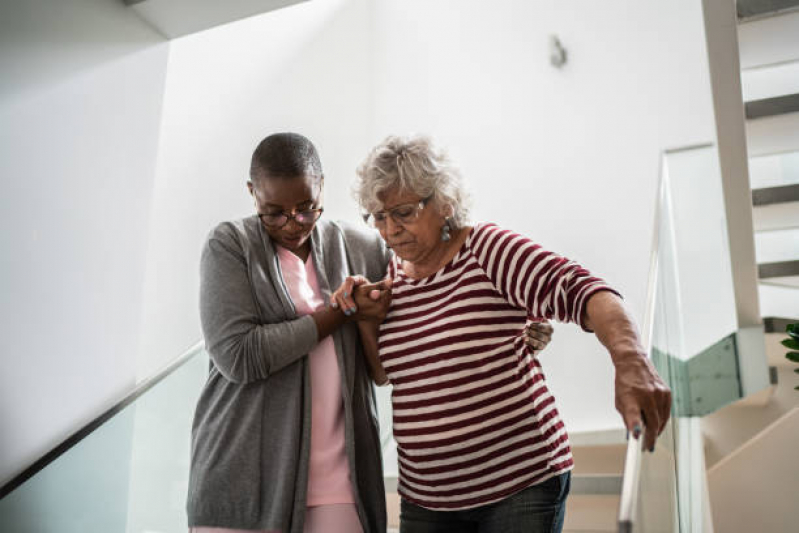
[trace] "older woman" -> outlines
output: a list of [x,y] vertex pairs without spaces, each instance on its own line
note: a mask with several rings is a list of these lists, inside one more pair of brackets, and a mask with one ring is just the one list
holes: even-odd
[[[647,360],[633,321],[615,291],[580,265],[544,249],[526,237],[489,223],[469,224],[466,197],[458,173],[427,138],[388,138],[372,150],[359,170],[358,197],[369,219],[395,254],[387,269],[393,298],[383,323],[359,322],[374,379],[392,383],[393,428],[399,457],[402,533],[458,531],[467,532],[561,531],[572,463],[569,441],[538,360],[520,340],[526,322],[542,318],[576,323],[595,334],[609,352],[616,370],[616,405],[629,431],[638,438],[646,421],[645,447],[652,449],[670,414],[670,392]],[[349,294],[358,281],[349,279],[334,296],[341,307],[356,308]]]

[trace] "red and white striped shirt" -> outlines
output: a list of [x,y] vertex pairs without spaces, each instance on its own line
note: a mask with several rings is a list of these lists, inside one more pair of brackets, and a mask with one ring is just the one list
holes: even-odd
[[455,257],[444,267],[429,277],[414,279],[405,275],[398,257],[389,265],[389,276],[393,279],[392,304],[380,329],[379,356],[392,385],[393,431],[398,447],[400,480],[398,491],[407,501],[434,510],[455,510],[487,505],[572,468],[573,462],[567,434],[546,384],[541,365],[523,341],[523,330],[528,316],[580,323],[588,296],[600,290],[613,290],[577,264],[545,250],[524,237],[490,224],[477,224]]

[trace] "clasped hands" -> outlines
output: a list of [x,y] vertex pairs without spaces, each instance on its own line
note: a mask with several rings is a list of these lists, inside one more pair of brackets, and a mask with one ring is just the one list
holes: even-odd
[[383,321],[388,311],[391,301],[391,279],[385,279],[376,283],[370,283],[364,276],[349,276],[331,296],[330,301],[332,307],[341,309],[344,314],[352,320],[359,321],[367,321],[379,323]]

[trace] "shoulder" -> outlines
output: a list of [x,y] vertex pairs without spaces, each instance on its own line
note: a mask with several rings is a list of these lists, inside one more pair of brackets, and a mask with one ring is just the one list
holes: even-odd
[[467,241],[469,248],[474,251],[478,251],[488,247],[493,247],[509,240],[519,240],[517,239],[530,240],[525,237],[511,230],[501,227],[494,223],[488,222],[479,222],[474,224],[471,234]]
[[377,231],[370,228],[365,228],[357,227],[350,223],[342,221],[319,221],[323,223],[321,229],[325,238],[329,238],[333,237],[341,240],[351,253],[368,255],[373,254],[383,255],[387,250],[384,242]]
[[369,277],[382,276],[392,255],[377,231],[370,228],[358,227],[347,222],[326,220],[319,222],[317,226],[321,236],[328,245],[333,242],[338,242],[345,249],[350,261],[355,261],[354,267],[359,270],[365,269]]
[[343,240],[349,246],[380,247],[382,240],[377,232],[369,228],[361,228],[344,221],[326,221],[324,220],[319,222],[321,230],[326,237],[335,236]]
[[256,217],[252,216],[240,219],[222,222],[216,225],[209,233],[206,239],[204,249],[221,246],[231,251],[242,251],[261,239],[259,228],[259,222]]

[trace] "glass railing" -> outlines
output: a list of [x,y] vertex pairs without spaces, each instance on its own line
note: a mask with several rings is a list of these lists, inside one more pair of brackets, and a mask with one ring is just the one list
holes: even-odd
[[188,485],[190,436],[194,407],[208,372],[208,356],[199,343],[157,375],[139,386],[122,402],[103,414],[34,465],[3,487],[4,495],[0,501],[0,531],[18,533],[61,532],[67,533],[106,532],[149,533],[186,531],[185,497]]
[[700,532],[706,530],[710,514],[707,507],[705,470],[700,418],[743,397],[742,374],[744,351],[735,313],[735,300],[720,169],[716,148],[710,144],[666,152],[663,157],[650,273],[649,304],[642,333],[653,362],[673,393],[672,416],[653,453],[641,452],[639,442],[629,441],[619,516],[619,531],[652,532]]

